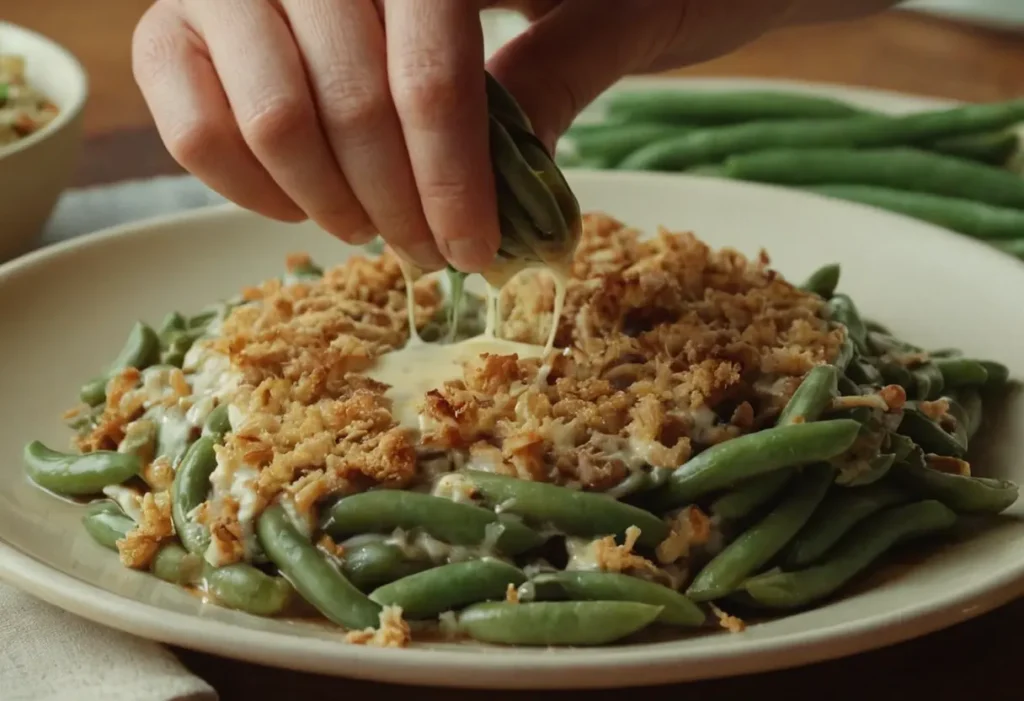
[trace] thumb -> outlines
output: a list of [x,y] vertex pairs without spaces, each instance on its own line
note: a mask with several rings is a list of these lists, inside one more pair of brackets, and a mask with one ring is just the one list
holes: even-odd
[[488,62],[488,69],[501,84],[513,94],[531,120],[538,136],[549,149],[583,108],[624,75],[641,71],[653,62],[672,40],[686,14],[687,3],[679,0],[564,0],[529,26],[527,30],[502,47]]

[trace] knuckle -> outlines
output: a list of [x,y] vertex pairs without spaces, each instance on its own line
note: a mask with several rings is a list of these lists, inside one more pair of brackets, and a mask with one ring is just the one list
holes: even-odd
[[328,129],[359,130],[378,124],[386,115],[388,110],[388,94],[384,88],[362,78],[338,73],[324,78],[319,89],[320,111],[325,125]]
[[465,96],[473,78],[458,71],[444,63],[417,53],[411,60],[406,60],[392,78],[395,103],[401,113],[426,126],[437,125],[450,121],[451,115],[459,111],[465,103]]
[[136,82],[143,85],[157,79],[161,73],[175,65],[186,48],[187,39],[182,31],[171,22],[166,14],[166,9],[158,4],[149,8],[142,17],[133,31],[131,46],[132,70]]
[[311,111],[303,106],[298,100],[282,97],[275,97],[258,101],[252,112],[240,121],[240,128],[245,139],[254,150],[261,151],[279,150],[282,144],[291,143],[305,130],[309,129],[313,123]]
[[168,152],[179,164],[189,170],[197,169],[215,158],[218,151],[218,146],[223,143],[226,137],[216,126],[209,122],[200,121],[178,127],[165,139]]

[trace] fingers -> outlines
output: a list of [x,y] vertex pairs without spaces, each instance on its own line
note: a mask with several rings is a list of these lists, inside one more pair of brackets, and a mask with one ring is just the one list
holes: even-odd
[[400,122],[391,99],[387,75],[384,29],[374,4],[365,0],[282,0],[282,5],[303,58],[319,117],[333,156],[373,225],[394,249],[419,267],[430,270],[442,267],[446,262],[438,250],[422,209]]
[[423,211],[440,251],[458,268],[466,272],[480,272],[493,261],[499,242],[493,179],[489,155],[487,113],[483,71],[483,43],[477,3],[464,0],[384,0],[387,51],[387,64],[391,91],[402,128]]
[[321,128],[302,62],[285,20],[270,3],[245,0],[193,0],[185,4],[187,16],[204,40],[243,138],[255,156],[283,191],[312,219],[329,232],[351,243],[365,243],[375,235],[374,227],[342,174]]
[[199,40],[180,16],[159,2],[150,8],[137,26],[133,39],[133,73],[152,114],[160,137],[175,160],[216,192],[241,206],[279,220],[300,221],[305,215],[274,181],[249,149],[236,125],[214,69]]
[[489,61],[488,69],[517,99],[531,120],[538,135],[549,148],[583,108],[622,76],[638,70],[664,49],[669,39],[685,18],[688,5],[700,4],[661,0],[633,0],[627,3],[616,0],[564,0],[525,32],[502,47]]

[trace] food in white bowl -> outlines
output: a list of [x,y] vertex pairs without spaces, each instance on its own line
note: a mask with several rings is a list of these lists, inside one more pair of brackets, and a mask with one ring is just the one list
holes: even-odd
[[59,109],[47,97],[26,79],[24,56],[0,54],[0,148],[35,133],[51,122],[59,114]]
[[31,249],[60,196],[72,179],[81,145],[82,114],[87,97],[88,83],[85,71],[73,55],[50,39],[19,26],[0,22],[0,55],[5,57],[0,68],[0,151],[0,219],[5,223],[0,232],[0,260],[8,259]]

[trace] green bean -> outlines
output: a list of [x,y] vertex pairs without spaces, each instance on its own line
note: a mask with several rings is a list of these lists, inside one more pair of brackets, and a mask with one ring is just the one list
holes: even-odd
[[80,392],[80,397],[83,402],[94,406],[104,401],[107,381],[114,374],[128,367],[142,370],[159,361],[160,347],[160,339],[157,333],[149,326],[142,322],[137,322],[133,327],[124,345],[116,357],[102,374],[84,384]]
[[720,489],[733,486],[747,479],[783,468],[829,460],[846,451],[858,436],[861,424],[849,419],[831,420],[777,427],[745,435],[717,444],[700,453],[676,470],[665,488],[658,493],[658,503],[669,506],[686,504],[703,495]]
[[767,563],[798,533],[820,504],[833,480],[836,471],[830,466],[823,464],[806,465],[796,480],[793,488],[778,505],[763,519],[734,540],[701,569],[687,590],[687,595],[696,602],[722,598],[740,587],[746,579]]
[[189,552],[202,555],[209,543],[210,537],[206,527],[191,518],[190,513],[207,499],[210,488],[210,476],[216,467],[215,438],[211,436],[202,436],[189,447],[176,470],[171,489],[172,501],[171,513],[176,532],[183,544]]
[[161,346],[165,348],[171,335],[178,332],[187,330],[187,320],[179,312],[169,312],[164,318],[158,331],[158,335],[161,341]]
[[934,365],[940,372],[943,378],[944,387],[952,388],[973,387],[979,387],[985,385],[988,379],[987,369],[979,362],[964,358],[940,358],[933,361]]
[[818,365],[811,369],[806,375],[780,414],[777,420],[777,425],[784,426],[807,422],[816,421],[838,393],[837,382],[839,372],[833,365]]
[[834,294],[829,301],[827,308],[830,319],[845,326],[857,350],[863,352],[867,350],[867,330],[855,304],[850,296],[843,294]]
[[160,353],[159,360],[161,364],[180,368],[183,366],[185,356],[196,340],[200,333],[195,330],[187,330],[185,331],[175,331],[168,335],[166,346]]
[[847,533],[858,524],[884,509],[904,503],[908,500],[907,494],[892,484],[890,479],[857,489],[837,489],[829,493],[816,511],[784,550],[781,559],[790,568],[804,567],[821,559]]
[[219,441],[225,435],[231,431],[231,426],[229,418],[228,404],[218,404],[208,415],[203,424],[202,435],[212,437],[215,441]]
[[[833,363],[840,371],[845,372],[849,366],[855,354],[854,344],[847,330]],[[846,376],[840,375],[840,381]]]
[[193,586],[203,582],[205,572],[210,569],[200,556],[189,552],[178,543],[167,543],[160,548],[154,557],[150,566],[151,571],[158,579],[182,586]]
[[[820,365],[809,371],[789,400],[777,420],[778,427],[812,421],[816,421],[837,394],[838,369],[830,365]],[[713,502],[711,509],[713,513],[722,518],[731,519],[743,518],[770,500],[783,489],[795,472],[795,468],[784,468],[745,481]]]
[[909,392],[915,391],[916,386],[915,379],[912,373],[903,365],[894,361],[883,360],[878,362],[877,366],[885,383],[899,385]]
[[351,583],[362,591],[367,592],[388,583],[430,568],[431,562],[407,558],[399,546],[385,542],[369,542],[358,546],[345,547],[342,565],[342,572]]
[[840,265],[835,263],[822,266],[812,273],[812,275],[801,285],[801,289],[818,295],[827,300],[831,298],[834,293],[840,278]]
[[805,570],[764,574],[747,580],[743,588],[758,604],[772,608],[799,608],[823,599],[835,593],[897,543],[926,536],[952,527],[956,520],[955,513],[937,501],[928,500],[890,508],[859,524],[841,541],[824,561]]
[[603,494],[578,491],[551,484],[529,481],[472,470],[463,470],[463,474],[485,500],[499,511],[520,516],[528,522],[539,524],[550,524],[568,534],[589,537],[612,535],[622,536],[629,527],[634,526],[640,529],[639,544],[646,547],[655,547],[670,533],[667,524],[647,511],[615,500]]
[[498,80],[489,72],[485,70],[485,88],[488,107],[488,111],[505,125],[514,125],[526,131],[532,131],[532,126],[529,119],[516,100]]
[[864,470],[848,471],[841,471],[836,480],[837,484],[847,487],[861,487],[873,484],[886,476],[891,469],[896,460],[896,456],[891,453],[884,453],[875,456],[869,460],[860,464],[865,466]]
[[336,565],[299,533],[279,503],[266,508],[257,520],[256,529],[260,544],[269,558],[289,580],[300,595],[329,620],[348,629],[360,629],[377,626],[381,607],[367,597],[347,580]]
[[929,362],[909,370],[913,380],[913,396],[922,400],[934,399],[940,396],[945,386],[945,379],[943,374],[936,364]]
[[704,163],[715,163],[735,154],[779,148],[857,148],[893,146],[1006,127],[1024,119],[1024,100],[1012,100],[1001,103],[965,106],[946,110],[900,116],[861,116],[838,119],[796,119],[770,123],[749,123],[701,130],[654,142],[636,151],[624,160],[620,167],[641,170],[681,170]]
[[579,204],[562,172],[553,161],[546,147],[532,131],[513,124],[505,126],[526,162],[553,195],[566,226],[566,230],[554,239],[561,245],[561,253],[570,254],[574,249],[582,230],[582,223]]
[[926,498],[934,499],[941,502],[954,511],[967,514],[984,513],[994,514],[1002,512],[1014,503],[1018,496],[1018,485],[1010,481],[988,478],[959,475],[939,471],[926,466],[918,455],[895,465],[892,474],[905,488]]
[[608,163],[608,167],[613,167],[632,152],[654,140],[684,133],[686,127],[656,123],[631,122],[633,123],[603,125],[602,129],[593,129],[580,133],[568,133],[565,138],[573,150],[583,158],[596,158]]
[[498,550],[509,555],[516,555],[539,546],[546,540],[536,532],[511,518],[502,518],[488,509],[422,493],[400,490],[377,489],[356,494],[338,500],[327,512],[322,528],[335,537],[371,532],[387,533],[399,528],[407,530],[421,529],[436,539],[453,545],[476,546],[486,541],[489,530],[497,529],[500,534],[494,544]]
[[492,116],[489,118],[491,151],[494,167],[502,174],[504,181],[520,204],[529,215],[531,222],[542,234],[551,239],[557,239],[565,236],[568,228],[555,197],[535,171],[524,158],[505,126]]
[[980,427],[983,415],[983,404],[980,393],[973,389],[965,389],[955,393],[955,395],[964,412],[965,420],[965,427],[968,439],[972,439]]
[[575,600],[606,601],[630,601],[662,607],[662,611],[655,621],[666,625],[686,627],[700,626],[706,621],[705,613],[690,599],[669,587],[633,576],[612,572],[576,571],[562,571],[542,574],[532,579],[532,592],[563,598],[556,589],[561,589],[565,597]]
[[846,370],[846,374],[855,382],[859,385],[866,386],[876,386],[881,385],[884,381],[882,374],[872,363],[855,353]]
[[725,161],[727,175],[731,178],[786,185],[867,185],[960,198],[993,205],[1018,209],[1024,208],[1024,180],[1011,172],[961,159],[909,148],[900,148],[876,150],[798,149],[789,150],[767,150],[733,156]]
[[634,634],[650,625],[661,613],[661,607],[633,602],[615,601],[568,601],[562,602],[507,603],[495,602],[476,604],[463,610],[458,618],[460,630],[479,642],[526,646],[595,646],[608,644]]
[[899,433],[910,438],[926,452],[944,456],[963,457],[966,452],[966,446],[958,441],[956,437],[950,434],[937,423],[914,407],[909,406],[904,408],[903,417],[898,429]]
[[71,454],[54,451],[37,440],[27,444],[22,452],[27,474],[32,481],[41,487],[57,494],[68,496],[80,496],[100,493],[104,487],[119,484],[139,474],[143,465],[138,455],[111,451],[97,451],[81,454]]
[[287,581],[280,577],[273,577],[248,564],[239,563],[218,568],[211,568],[205,579],[208,593],[215,602],[223,606],[259,616],[272,616],[284,610],[292,599],[293,589]]
[[324,270],[309,259],[289,269],[283,279],[284,284],[288,285],[306,281],[317,280],[323,277]]
[[504,599],[509,585],[517,587],[527,579],[522,571],[511,565],[493,558],[487,557],[477,560],[452,563],[407,576],[379,587],[370,594],[369,598],[382,606],[393,605],[400,607],[407,618],[414,619],[432,618],[446,611],[455,610],[480,601]]
[[896,190],[866,185],[831,184],[811,186],[802,189],[825,196],[857,202],[923,220],[965,235],[990,240],[1019,238],[1024,236],[1024,211],[992,205],[965,199]]
[[111,550],[117,551],[116,541],[123,539],[129,531],[133,529],[135,525],[134,521],[123,513],[119,507],[109,502],[100,502],[89,506],[85,515],[82,519],[82,524],[89,535],[100,545]]
[[954,424],[950,431],[958,443],[969,448],[969,435],[968,428],[969,418],[966,411],[956,398],[952,396],[947,395],[939,398],[945,400],[948,404],[948,414],[954,418]]
[[838,385],[841,396],[858,396],[862,394],[860,386],[844,374],[839,376],[838,381]]
[[987,360],[980,360],[976,361],[985,368],[987,375],[986,388],[999,388],[1006,384],[1009,380],[1009,369],[1004,365],[995,361]]
[[672,123],[715,125],[778,119],[847,117],[867,113],[861,109],[835,99],[793,92],[748,90],[726,92],[687,90],[659,90],[655,91],[625,91],[614,94],[609,99],[607,111],[612,118],[630,121],[641,120]]
[[1019,147],[1019,138],[1015,132],[1011,130],[985,132],[941,139],[922,145],[928,150],[1000,167],[1005,166],[1009,160],[1017,151]]
[[876,320],[865,318],[863,320],[866,328],[868,329],[869,334],[876,333],[889,335],[890,333],[889,329],[884,325]]

